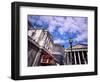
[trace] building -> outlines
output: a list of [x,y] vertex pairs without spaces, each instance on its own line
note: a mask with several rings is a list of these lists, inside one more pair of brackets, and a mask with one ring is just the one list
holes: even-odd
[[28,66],[34,66],[49,65],[55,65],[56,63],[55,62],[56,60],[52,54],[53,48],[53,44],[52,37],[47,30],[41,29],[35,29],[34,27],[34,29],[30,27],[29,26],[28,33]]
[[78,44],[74,46],[72,46],[72,51],[71,53],[71,48],[65,49],[65,57],[64,55],[65,60],[64,60],[66,65],[70,65],[83,64],[88,64],[88,54],[87,45],[82,44]]
[[53,44],[53,55],[57,60],[56,64],[57,62],[57,65],[64,65],[64,47],[59,44]]

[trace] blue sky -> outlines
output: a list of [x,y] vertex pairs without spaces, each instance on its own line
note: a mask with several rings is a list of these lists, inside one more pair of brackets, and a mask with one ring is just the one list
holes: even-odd
[[32,15],[28,15],[28,20],[32,25],[33,28],[43,28],[48,30],[52,36],[53,38],[54,43],[56,43],[60,44],[66,48],[70,47],[69,46],[69,38],[72,38],[73,40],[73,45],[80,44],[87,44],[88,38],[87,39],[88,29],[88,19],[87,17],[83,17],[67,16],[48,16],[44,15],[46,16]]

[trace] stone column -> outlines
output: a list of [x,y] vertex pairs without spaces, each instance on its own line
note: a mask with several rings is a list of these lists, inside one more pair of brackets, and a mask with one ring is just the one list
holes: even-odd
[[71,54],[67,53],[67,64],[69,64],[69,59],[70,61],[69,56]]
[[86,62],[83,51],[82,52],[82,57],[84,61],[84,64],[86,64]]
[[29,57],[32,53],[33,49],[32,48],[29,52],[28,50],[28,55]]
[[34,61],[33,66],[38,66],[38,65],[40,58],[40,57],[42,50],[40,49],[37,53]]
[[77,64],[76,57],[76,53],[74,51],[74,56],[75,64]]
[[78,51],[78,56],[79,64],[81,64],[80,53]]
[[43,47],[45,47],[47,38],[47,35],[45,31],[44,36],[42,42],[43,40]]
[[71,54],[68,53],[66,53],[66,63],[68,66],[69,63],[69,59],[70,61],[69,56]]
[[32,53],[33,49],[32,48],[29,52],[28,50],[28,66],[31,66],[33,63]]

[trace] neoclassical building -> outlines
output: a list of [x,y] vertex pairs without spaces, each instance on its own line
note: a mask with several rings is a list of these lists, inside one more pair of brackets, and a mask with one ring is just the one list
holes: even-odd
[[72,46],[72,51],[71,53],[71,48],[65,49],[65,51],[64,60],[66,65],[73,65],[84,64],[88,64],[88,52],[87,45],[81,44],[76,44],[78,45]]
[[28,66],[34,66],[49,65],[55,65],[56,63],[56,58],[54,58],[54,56],[52,54],[53,48],[53,44],[52,37],[47,30],[41,29],[35,29],[34,27],[34,29],[30,27],[29,26],[28,33]]

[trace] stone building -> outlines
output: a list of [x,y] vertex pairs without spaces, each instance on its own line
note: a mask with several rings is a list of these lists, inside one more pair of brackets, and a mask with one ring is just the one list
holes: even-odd
[[82,44],[78,44],[74,46],[72,46],[72,51],[71,53],[71,48],[65,49],[65,54],[64,59],[65,57],[65,63],[66,65],[70,65],[83,64],[88,64],[88,54],[87,45]]
[[35,29],[29,27],[28,32],[28,66],[35,66],[48,65],[48,64],[51,65],[55,65],[56,63],[55,62],[56,60],[52,54],[53,46],[53,44],[52,37],[47,30],[41,29],[37,29],[33,28]]

